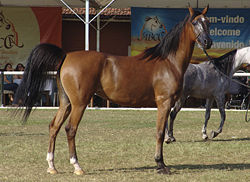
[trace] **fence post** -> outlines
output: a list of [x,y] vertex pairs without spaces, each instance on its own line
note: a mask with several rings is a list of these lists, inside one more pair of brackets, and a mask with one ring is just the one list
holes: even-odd
[[4,86],[3,88],[4,80],[4,71],[1,71],[1,106],[3,106],[3,102],[4,98],[3,99],[4,95],[3,93],[4,91]]

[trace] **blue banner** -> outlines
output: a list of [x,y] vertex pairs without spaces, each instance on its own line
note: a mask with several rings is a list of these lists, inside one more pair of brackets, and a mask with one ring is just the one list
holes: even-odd
[[250,45],[250,23],[249,19],[250,13],[250,9],[210,9],[208,13],[208,17],[211,24],[210,33],[211,36],[214,42],[212,49],[213,48],[220,48],[224,49],[231,48],[238,48],[248,46]]
[[[136,55],[140,53],[147,48],[153,46],[159,42],[166,33],[170,31],[173,27],[185,18],[189,13],[188,9],[149,8],[137,8],[133,7],[131,10],[131,55]],[[213,41],[212,48],[207,52],[212,56],[217,57],[233,49],[248,46],[250,45],[250,9],[209,9],[207,16],[210,22],[210,35]],[[193,62],[203,61],[206,57],[200,49],[195,48],[192,59]]]

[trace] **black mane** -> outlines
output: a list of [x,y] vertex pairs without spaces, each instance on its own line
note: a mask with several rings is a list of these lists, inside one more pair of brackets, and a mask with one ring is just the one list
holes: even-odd
[[237,49],[233,50],[227,53],[222,56],[217,58],[213,58],[213,61],[212,61],[215,66],[221,71],[225,74],[227,75],[231,72],[232,66],[235,56],[235,55],[237,51]]
[[[160,42],[160,43],[153,47],[149,48],[144,51],[144,55],[142,59],[150,58],[148,59],[150,60],[157,58],[155,59],[162,59],[160,60],[166,59],[169,54],[175,54],[179,46],[181,33],[182,32],[185,25],[188,21],[190,17],[190,15],[188,14],[183,21],[175,25],[164,37]],[[201,14],[202,13],[198,11],[194,11],[194,15],[191,17],[191,21],[197,16]]]

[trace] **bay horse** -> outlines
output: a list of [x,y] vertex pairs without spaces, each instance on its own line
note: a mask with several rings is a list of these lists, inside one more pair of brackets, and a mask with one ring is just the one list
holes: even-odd
[[57,70],[57,81],[60,105],[58,111],[49,126],[49,146],[47,155],[47,159],[49,167],[47,172],[51,174],[57,173],[54,163],[54,156],[56,136],[65,120],[70,116],[68,123],[65,127],[69,149],[70,162],[74,167],[74,173],[80,175],[84,173],[78,162],[75,143],[75,136],[80,122],[84,112],[92,97],[95,93],[116,103],[123,106],[144,107],[153,107],[157,106],[158,110],[157,114],[156,131],[156,145],[155,158],[158,173],[170,173],[163,160],[163,145],[165,132],[164,132],[170,110],[173,105],[180,95],[182,88],[183,76],[190,61],[196,41],[202,48],[207,49],[211,47],[212,41],[209,36],[209,22],[206,16],[208,10],[208,6],[200,12],[188,7],[189,13],[182,22],[178,23],[162,40],[159,44],[146,50],[139,55],[131,57],[121,56],[117,56],[94,51],[78,51],[65,54],[61,48],[50,44],[41,44],[35,47],[31,52],[28,58],[23,78],[16,95],[16,100],[19,105],[25,107],[24,116],[24,120],[27,119],[42,89],[47,78],[47,71]]
[[250,64],[250,47],[243,47],[245,48],[236,49],[229,52],[220,57],[211,59],[212,60],[197,64],[189,64],[189,65],[184,75],[183,91],[181,96],[176,103],[170,114],[170,119],[169,130],[166,129],[165,142],[168,143],[175,141],[173,134],[173,129],[174,121],[179,111],[180,111],[188,96],[194,97],[195,98],[206,99],[206,106],[205,121],[202,130],[202,138],[206,140],[208,139],[207,131],[207,124],[210,117],[210,113],[212,105],[215,100],[219,109],[221,120],[220,125],[217,131],[211,131],[211,138],[215,138],[218,134],[222,132],[223,127],[226,116],[225,111],[225,94],[230,92],[230,85],[235,84],[231,80],[235,72],[239,69],[242,64]]

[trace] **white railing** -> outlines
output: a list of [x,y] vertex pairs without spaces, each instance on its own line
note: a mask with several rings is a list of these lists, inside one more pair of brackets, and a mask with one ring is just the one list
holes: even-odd
[[[4,75],[21,75],[25,72],[22,71],[1,71],[0,72],[1,75],[2,73],[3,72]],[[250,73],[236,73],[232,76],[250,76]],[[48,73],[52,75],[56,75],[57,73],[57,71],[49,71]]]
[[236,73],[232,76],[250,76],[250,73]]
[[[6,75],[23,75],[24,72],[22,71],[0,71],[0,74],[4,73],[2,74]],[[56,75],[57,73],[57,71],[49,71],[48,73],[52,75]]]

